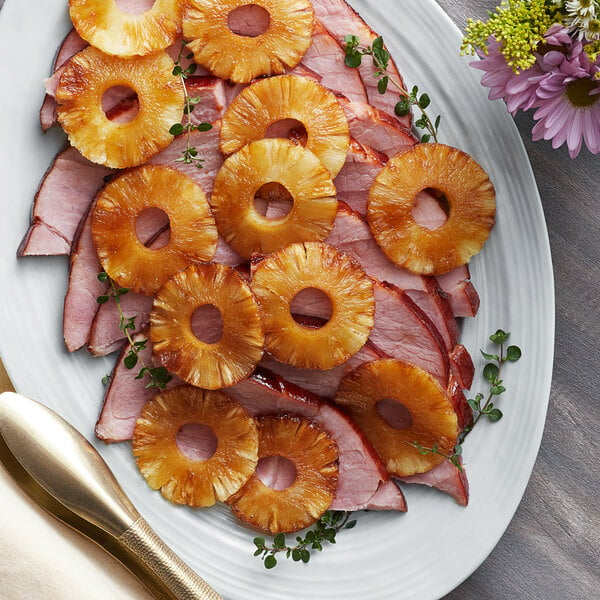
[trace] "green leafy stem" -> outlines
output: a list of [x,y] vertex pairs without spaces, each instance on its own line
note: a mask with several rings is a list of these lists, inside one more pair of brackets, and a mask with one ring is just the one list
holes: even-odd
[[510,334],[499,329],[489,336],[489,340],[498,347],[497,353],[487,353],[481,350],[482,355],[486,361],[482,372],[484,379],[491,385],[486,397],[483,393],[477,393],[474,398],[467,401],[473,413],[473,420],[471,424],[465,427],[459,436],[458,441],[453,450],[452,454],[444,454],[436,443],[431,447],[422,446],[416,442],[408,444],[419,450],[420,454],[437,454],[449,460],[462,471],[462,464],[460,458],[462,454],[462,445],[466,437],[484,416],[490,422],[498,422],[503,416],[502,411],[496,407],[493,400],[504,393],[506,389],[503,381],[500,377],[503,367],[508,362],[516,362],[522,357],[521,349],[515,345],[505,346]]
[[[147,348],[148,339],[134,340],[131,333],[136,331],[135,317],[126,317],[122,309],[121,298],[129,292],[128,288],[118,286],[116,282],[104,271],[97,275],[99,282],[109,283],[108,293],[97,297],[98,304],[103,304],[113,298],[116,304],[119,314],[120,321],[119,328],[125,335],[129,344],[129,350],[124,359],[124,366],[128,369],[134,369],[138,364],[142,366],[134,379],[143,379],[146,375],[150,380],[146,385],[147,388],[154,387],[163,390],[171,380],[172,376],[165,367],[153,367],[146,365],[140,356],[140,353]],[[103,381],[105,383],[109,380],[106,376]]]
[[[183,42],[173,70],[173,75],[179,77],[182,83],[185,98],[184,109],[184,113],[186,116],[186,122],[173,124],[168,132],[172,135],[180,135],[186,132],[187,138],[186,148],[182,152],[182,156],[174,161],[186,164],[192,164],[199,168],[203,168],[204,164],[204,159],[198,156],[199,153],[196,147],[191,144],[191,133],[194,131],[206,132],[212,129],[212,124],[205,122],[197,124],[192,123],[191,114],[196,106],[202,100],[198,97],[190,97],[187,89],[186,80],[196,72],[198,64],[194,62],[190,62],[188,66],[184,68],[181,63],[185,46],[185,42]],[[188,53],[184,58],[188,60],[193,60],[193,53]]]
[[255,537],[254,542],[256,549],[253,555],[262,557],[265,568],[271,569],[277,565],[277,555],[282,554],[296,562],[308,563],[311,556],[311,551],[322,551],[325,543],[335,544],[337,534],[344,529],[352,529],[356,524],[356,520],[349,520],[351,513],[340,511],[326,511],[311,530],[307,531],[305,537],[296,536],[296,545],[288,545],[285,534],[280,532],[274,536],[272,544],[268,545],[264,537]]
[[441,119],[439,114],[433,121],[429,116],[426,110],[430,104],[430,97],[427,93],[419,94],[419,90],[416,85],[409,91],[398,81],[389,74],[390,55],[385,46],[382,37],[377,37],[370,46],[361,46],[357,35],[346,35],[344,39],[345,43],[345,65],[351,68],[358,68],[362,63],[363,56],[371,56],[375,70],[374,75],[378,80],[378,90],[380,94],[385,94],[390,84],[398,90],[400,100],[396,103],[394,111],[396,115],[403,117],[408,115],[412,106],[416,106],[421,112],[421,117],[415,121],[415,126],[426,131],[421,135],[421,141],[425,143],[433,140],[438,143],[438,136]]

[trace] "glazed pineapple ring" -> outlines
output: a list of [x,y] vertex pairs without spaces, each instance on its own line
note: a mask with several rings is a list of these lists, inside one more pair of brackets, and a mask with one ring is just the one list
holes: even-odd
[[269,126],[288,119],[299,121],[306,128],[307,139],[305,147],[317,156],[334,177],[338,174],[344,164],[349,146],[349,126],[344,112],[333,93],[310,78],[297,75],[283,75],[259,80],[242,90],[229,106],[222,119],[221,140],[221,150],[226,155],[239,151],[245,144],[267,137]]
[[[348,255],[327,244],[316,242],[292,244],[264,258],[255,268],[251,284],[264,312],[265,336],[265,348],[279,361],[296,367],[314,369],[329,369],[346,361],[364,345],[373,326],[375,307],[373,284],[360,265]],[[297,294],[306,288],[314,288],[323,292],[329,297],[332,305],[332,314],[328,322],[320,328],[306,327],[296,322],[291,312],[291,303]]]
[[[159,489],[165,498],[177,503],[200,507],[210,506],[219,501],[224,501],[243,486],[253,474],[258,460],[258,435],[255,421],[239,403],[222,392],[201,390],[192,386],[180,386],[159,393],[145,404],[135,426],[132,445],[139,469],[152,489]],[[181,428],[192,423],[211,429],[218,442],[212,455],[204,459],[197,456],[193,458],[182,451],[177,442],[177,435]]]
[[[297,65],[312,42],[312,34],[314,23],[314,12],[310,0],[207,0],[189,0],[183,17],[183,34],[196,62],[206,67],[218,77],[240,83],[247,83],[262,75],[280,74]],[[245,7],[259,7],[268,13],[269,21],[267,29],[259,35],[238,35],[229,26],[230,14],[238,8]]]
[[[71,143],[84,156],[93,162],[114,168],[124,168],[139,165],[159,152],[171,143],[173,136],[168,132],[172,125],[182,120],[185,95],[180,79],[172,74],[174,66],[173,60],[163,51],[145,57],[127,58],[112,57],[91,46],[73,55],[60,78],[56,92],[57,116]],[[120,123],[109,120],[102,107],[102,99],[105,92],[115,86],[129,87],[138,95],[139,111],[131,121]]]
[[[235,270],[223,264],[214,263],[193,265],[173,276],[161,289],[155,298],[150,318],[150,335],[155,356],[169,370],[188,383],[206,389],[216,389],[230,386],[249,376],[261,359],[263,351],[264,335],[260,308],[249,286]],[[210,304],[219,310],[222,321],[222,333],[220,339],[212,344],[196,337],[192,325],[195,310]]]
[[[441,144],[419,144],[393,157],[376,177],[369,194],[367,217],[372,232],[377,242],[389,258],[398,265],[419,274],[436,275],[443,274],[467,263],[471,257],[481,250],[495,223],[495,193],[493,185],[484,169],[469,156],[460,150]],[[449,214],[446,222],[436,229],[428,229],[418,224],[412,214],[414,200],[418,193],[427,188],[433,188],[445,194],[449,204]]]
[[[217,229],[204,192],[191,178],[172,168],[164,166],[145,165],[126,171],[99,190],[92,212],[92,237],[102,266],[108,275],[121,286],[146,295],[154,295],[172,275],[194,262],[211,260],[215,254],[217,242]],[[139,239],[136,232],[136,224],[139,216],[148,208],[158,208],[168,215],[170,225],[170,237],[166,245],[158,248],[147,247]]]
[[[446,459],[441,454],[433,453],[422,453],[411,444],[417,443],[430,450],[436,443],[440,453],[451,456],[459,433],[457,416],[450,400],[441,386],[429,373],[415,366],[393,359],[382,359],[364,364],[347,374],[342,381],[335,398],[335,403],[343,408],[357,424],[380,455],[389,473],[394,476],[403,477],[425,472]],[[378,407],[380,401],[401,403],[411,416],[398,428],[382,417]]]
[[122,11],[114,0],[69,0],[69,11],[72,22],[78,34],[93,46],[108,54],[125,57],[136,55],[145,55],[165,49],[174,43],[181,31],[182,6],[180,0],[156,0],[147,3],[149,7],[143,12],[135,14]]
[[236,516],[255,527],[273,533],[298,531],[316,522],[332,503],[338,483],[338,449],[336,443],[322,430],[307,420],[291,417],[257,417],[259,437],[258,460],[270,457],[282,457],[290,461],[295,468],[295,481],[286,489],[273,489],[261,481],[256,472],[242,488],[227,500]]
[[[337,210],[336,190],[329,172],[311,152],[287,140],[279,139],[265,139],[250,143],[227,159],[217,175],[211,197],[211,205],[219,232],[230,245],[243,257],[250,258],[253,253],[270,253],[294,242],[323,240],[332,228]],[[293,205],[289,213],[280,218],[268,218],[257,211],[254,203],[256,194],[265,186],[273,183],[282,185],[292,197]]]

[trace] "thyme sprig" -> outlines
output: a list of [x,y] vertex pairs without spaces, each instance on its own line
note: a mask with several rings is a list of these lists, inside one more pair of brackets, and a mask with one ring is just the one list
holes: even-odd
[[482,417],[486,417],[491,422],[498,422],[503,416],[503,412],[494,405],[493,399],[507,391],[500,376],[505,363],[518,361],[522,355],[521,349],[517,345],[504,346],[511,334],[499,329],[489,337],[489,341],[498,346],[498,352],[494,354],[480,351],[486,361],[482,373],[485,380],[489,382],[490,388],[487,397],[481,393],[477,393],[474,398],[466,400],[473,412],[473,420],[471,424],[465,427],[459,436],[456,444],[453,449],[453,453],[447,455],[439,450],[439,446],[435,444],[431,447],[424,447],[417,443],[407,443],[417,449],[422,455],[435,454],[445,457],[460,470],[462,470],[461,456],[463,443],[468,434],[473,430]]
[[146,385],[147,388],[155,387],[161,389],[165,389],[170,380],[171,382],[172,376],[165,367],[151,367],[145,364],[139,354],[147,348],[148,339],[134,340],[131,333],[136,330],[135,317],[126,317],[122,309],[121,298],[129,292],[128,288],[118,286],[114,280],[104,271],[97,275],[99,281],[104,283],[108,282],[110,287],[108,293],[97,297],[97,302],[102,305],[113,298],[116,304],[119,314],[120,321],[119,328],[125,335],[129,344],[129,350],[124,359],[124,366],[128,369],[134,369],[138,364],[142,366],[134,379],[141,379],[147,376],[150,380]]
[[426,131],[421,137],[421,141],[425,143],[432,139],[437,143],[441,118],[438,114],[433,121],[429,116],[426,110],[431,103],[429,95],[425,93],[420,94],[419,89],[416,85],[409,91],[401,83],[391,76],[388,70],[390,59],[390,55],[385,47],[382,36],[376,38],[370,46],[360,46],[360,41],[357,35],[346,35],[344,39],[345,43],[345,65],[351,68],[358,68],[362,63],[363,56],[371,56],[375,70],[374,75],[378,80],[378,90],[380,94],[385,94],[390,84],[398,90],[399,100],[395,106],[395,114],[401,117],[408,115],[412,106],[416,106],[421,112],[421,116],[415,122],[415,126]]
[[487,353],[481,350],[482,357],[487,361],[483,369],[483,376],[490,385],[488,394],[484,402],[484,395],[479,393],[472,399],[467,400],[474,413],[473,422],[463,430],[459,437],[460,445],[484,415],[491,422],[498,422],[503,416],[502,411],[493,405],[492,399],[504,393],[506,389],[500,376],[505,363],[518,361],[522,355],[521,349],[515,345],[505,346],[510,334],[499,329],[493,334],[489,336],[489,340],[498,347],[498,352],[494,354]]
[[460,458],[462,454],[462,445],[458,444],[454,446],[452,454],[446,454],[440,450],[439,445],[435,444],[431,447],[422,446],[422,445],[416,442],[407,442],[407,444],[417,449],[421,455],[435,454],[443,457],[451,462],[455,466],[462,471],[462,464]]
[[193,60],[193,53],[189,53],[183,56],[186,44],[183,41],[173,71],[173,75],[179,77],[183,87],[185,100],[184,109],[184,113],[186,116],[186,122],[173,124],[168,132],[172,135],[180,135],[186,132],[187,138],[186,148],[182,152],[182,156],[174,161],[194,165],[198,168],[203,168],[204,164],[204,159],[198,156],[198,151],[196,147],[191,144],[191,133],[196,130],[200,132],[208,131],[212,128],[212,124],[205,122],[197,124],[192,123],[191,114],[196,106],[202,100],[198,97],[190,97],[187,90],[186,79],[195,73],[198,65],[194,62],[190,62],[188,66],[184,68],[181,63],[182,58],[189,60]]
[[340,511],[326,511],[317,522],[313,528],[306,532],[305,537],[297,536],[295,545],[287,545],[285,534],[279,533],[275,535],[272,544],[268,545],[264,537],[253,538],[256,549],[253,556],[260,556],[266,569],[271,569],[277,565],[276,555],[282,555],[296,562],[308,563],[311,557],[311,551],[322,551],[325,543],[336,544],[336,534],[345,529],[352,529],[356,524],[356,520],[349,520],[351,513]]

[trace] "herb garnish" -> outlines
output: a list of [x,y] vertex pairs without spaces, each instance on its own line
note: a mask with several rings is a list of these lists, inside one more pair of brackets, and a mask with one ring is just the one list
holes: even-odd
[[353,528],[356,524],[356,520],[349,520],[351,513],[340,511],[326,511],[311,530],[307,531],[304,538],[297,536],[295,545],[287,546],[285,534],[279,533],[274,536],[272,545],[267,545],[264,537],[255,537],[254,542],[256,549],[253,556],[260,556],[264,563],[265,568],[270,569],[277,565],[277,554],[284,553],[286,558],[290,558],[294,561],[308,563],[311,556],[311,550],[322,551],[324,542],[336,544],[336,536],[339,531]]
[[454,448],[453,454],[447,455],[441,452],[437,443],[430,448],[422,446],[416,442],[408,444],[418,449],[421,454],[438,454],[450,460],[458,469],[462,471],[462,464],[460,460],[462,453],[462,445],[465,439],[484,415],[491,422],[498,422],[503,416],[501,410],[494,406],[493,398],[502,395],[506,390],[500,377],[503,365],[507,362],[516,362],[521,358],[522,352],[518,346],[510,345],[505,349],[505,344],[510,334],[499,329],[495,333],[489,336],[489,340],[500,348],[497,354],[492,354],[480,351],[486,362],[482,371],[483,376],[490,385],[490,389],[486,398],[482,393],[476,394],[474,398],[467,401],[473,412],[473,420],[471,424],[465,427],[459,436],[458,441]]
[[398,81],[391,77],[388,71],[390,56],[384,45],[382,36],[376,38],[371,46],[361,47],[359,38],[355,35],[346,35],[344,39],[345,43],[345,65],[351,68],[358,68],[362,63],[362,58],[366,55],[371,56],[375,70],[374,75],[378,80],[378,90],[380,94],[384,94],[391,83],[399,92],[399,100],[395,106],[395,114],[401,117],[408,115],[412,106],[417,106],[421,113],[421,117],[415,121],[415,126],[426,131],[421,137],[421,141],[425,143],[432,139],[437,142],[441,118],[439,114],[433,122],[425,110],[430,104],[430,97],[425,93],[419,95],[419,88],[415,85],[410,92]]
[[119,328],[125,335],[129,343],[130,347],[129,351],[125,357],[123,362],[126,369],[134,369],[138,363],[142,366],[135,378],[141,380],[144,376],[148,376],[150,380],[146,385],[147,388],[155,387],[163,390],[171,380],[172,376],[165,367],[151,367],[145,364],[138,354],[146,348],[149,340],[145,339],[134,341],[131,332],[136,330],[136,326],[135,321],[136,317],[125,317],[121,303],[121,298],[130,291],[124,287],[118,287],[115,281],[104,271],[96,276],[100,282],[108,282],[110,285],[109,293],[97,297],[97,303],[103,304],[109,301],[112,297],[116,303],[120,318]]
[[[212,124],[206,122],[202,122],[196,125],[191,122],[191,114],[196,106],[202,100],[198,97],[190,97],[187,90],[186,79],[197,71],[197,63],[192,62],[185,68],[182,67],[181,62],[186,43],[183,41],[173,71],[173,75],[178,76],[182,83],[185,98],[184,113],[187,116],[185,124],[181,123],[177,123],[172,126],[168,132],[172,135],[179,135],[183,133],[187,133],[187,143],[186,147],[182,152],[182,156],[174,161],[186,164],[193,164],[199,168],[203,168],[204,164],[204,159],[198,156],[198,151],[196,147],[191,145],[191,132],[196,130],[200,132],[208,131],[212,128]],[[189,53],[184,57],[187,61],[193,59],[193,53]]]

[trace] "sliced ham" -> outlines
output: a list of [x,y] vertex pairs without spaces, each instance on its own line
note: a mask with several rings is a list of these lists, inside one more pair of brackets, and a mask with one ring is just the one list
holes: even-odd
[[66,347],[71,353],[83,347],[87,342],[91,325],[98,308],[97,298],[107,293],[109,284],[100,282],[96,277],[102,270],[93,242],[91,231],[91,211],[87,216],[73,245],[70,260],[68,287],[63,306],[63,335]]
[[473,382],[475,367],[471,355],[465,346],[457,343],[456,345],[449,354],[451,372],[459,385],[464,389],[469,390],[471,387]]
[[[112,372],[105,392],[103,404],[95,429],[96,436],[108,444],[132,439],[136,421],[145,403],[153,397],[158,391],[156,387],[146,387],[147,380],[136,379],[141,364],[152,366],[152,352],[150,342],[145,349],[138,351],[138,365],[132,369],[128,369],[124,363],[125,356],[129,353],[130,346],[126,345],[119,354]],[[133,336],[134,343],[147,339],[144,334],[138,333]],[[182,383],[176,376],[167,385],[168,389]]]
[[385,162],[398,153],[411,147],[417,143],[417,139],[409,132],[399,128],[396,120],[383,111],[367,103],[354,100],[345,93],[345,97],[340,97],[339,101],[345,112],[348,122],[351,137],[364,146],[369,147],[382,154]]
[[448,460],[444,460],[428,472],[399,479],[401,481],[405,483],[418,484],[426,485],[430,487],[434,487],[450,495],[460,506],[467,506],[469,495],[469,487],[465,468],[459,469],[452,463]]
[[439,288],[434,277],[423,277],[427,290],[405,290],[410,298],[425,312],[435,325],[442,336],[447,350],[452,351],[454,350],[459,338],[460,332],[456,319],[453,313],[447,296]]
[[473,412],[468,403],[462,387],[452,373],[450,376],[447,392],[457,416],[459,429],[462,430],[473,422]]
[[74,148],[67,146],[58,153],[44,176],[36,193],[32,211],[32,222],[18,249],[18,256],[45,255],[65,255],[70,253],[75,234],[97,191],[115,171],[88,161]]
[[44,81],[46,92],[43,103],[40,109],[40,124],[43,131],[47,131],[51,127],[56,124],[56,103],[54,96],[58,80],[62,71],[60,69],[73,55],[87,46],[87,42],[81,38],[75,30],[71,29],[62,42],[57,50],[53,64],[53,75]]
[[313,31],[312,43],[304,55],[300,64],[305,68],[313,72],[317,77],[320,83],[335,93],[342,94],[350,100],[361,102],[367,102],[367,95],[362,80],[358,71],[347,67],[344,62],[345,58],[345,53],[336,40],[318,20]]
[[436,378],[445,389],[449,379],[449,361],[447,351],[439,333],[428,317],[405,292],[391,285],[375,282],[375,298],[376,302],[375,321],[369,339],[378,350],[392,357],[420,367]]
[[441,288],[447,295],[454,314],[458,317],[473,317],[477,314],[480,304],[480,298],[475,287],[472,283],[468,265],[464,265],[442,275],[438,275],[436,278]]
[[393,488],[386,488],[385,493],[379,488],[388,482],[389,478],[381,461],[374,449],[350,419],[337,408],[325,402],[321,398],[306,391],[265,370],[257,370],[253,376],[223,391],[242,403],[251,414],[287,414],[298,415],[314,420],[327,430],[338,445],[339,453],[339,476],[337,492],[331,509],[351,511],[372,508],[371,500],[380,508],[384,507],[382,501],[385,497],[385,508],[400,510],[407,510],[400,489],[394,495]]
[[366,362],[377,360],[382,355],[368,343],[344,364],[328,370],[315,370],[305,369],[283,364],[276,360],[267,353],[263,356],[260,365],[286,380],[326,399],[333,399],[341,381],[347,372]]
[[422,276],[414,274],[405,269],[399,268],[389,260],[376,243],[365,220],[348,206],[340,204],[332,230],[325,241],[354,257],[363,267],[366,272],[374,278],[397,286],[403,289],[415,289],[428,291],[427,283]]
[[[323,25],[338,41],[341,46],[345,48],[344,36],[349,35],[356,35],[359,39],[362,46],[371,46],[373,42],[378,36],[364,21],[356,11],[343,0],[313,0],[313,5],[316,17]],[[406,129],[410,129],[411,123],[411,116],[397,117],[394,111],[395,106],[398,101],[398,94],[393,86],[389,86],[385,94],[380,94],[377,88],[378,81],[374,74],[375,69],[369,57],[365,57],[359,71],[366,90],[369,103],[387,113]],[[402,78],[393,60],[391,58],[388,68],[391,77],[400,84],[404,85]]]

